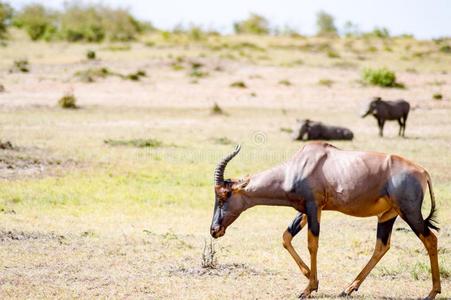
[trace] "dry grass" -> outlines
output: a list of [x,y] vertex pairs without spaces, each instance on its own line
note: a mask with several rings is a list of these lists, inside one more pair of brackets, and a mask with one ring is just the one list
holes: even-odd
[[[187,48],[183,36],[164,41],[158,36],[152,36],[153,48],[139,43],[132,44],[129,51],[109,51],[102,46],[95,50],[102,63],[84,60],[84,55],[93,45],[31,44],[19,39],[0,49],[6,69],[17,58],[28,57],[33,67],[29,73],[2,73],[1,82],[8,87],[8,92],[0,94],[0,138],[11,142],[18,150],[0,151],[0,161],[10,160],[12,168],[0,168],[0,173],[8,171],[11,178],[0,183],[0,298],[144,298],[167,299],[295,299],[307,282],[281,244],[281,234],[296,213],[290,208],[257,207],[245,212],[228,230],[226,236],[215,242],[215,268],[202,268],[203,241],[208,240],[213,203],[212,175],[215,164],[237,142],[243,145],[242,151],[227,170],[227,176],[234,177],[253,173],[281,162],[291,156],[301,145],[291,141],[287,132],[297,118],[311,118],[349,127],[357,134],[353,141],[335,143],[338,147],[400,154],[426,167],[432,173],[442,230],[439,236],[442,277],[442,299],[449,299],[451,286],[451,176],[448,169],[451,164],[451,104],[446,96],[451,94],[449,78],[449,57],[438,51],[415,60],[416,73],[404,71],[413,63],[400,58],[400,53],[431,50],[434,42],[390,41],[391,51],[382,51],[384,46],[375,40],[376,52],[366,53],[364,41],[335,40],[333,48],[341,57],[328,59],[323,39],[228,37],[207,40]],[[319,299],[333,299],[355,277],[370,257],[375,241],[376,218],[357,219],[326,211],[322,218],[319,256]],[[392,239],[392,247],[355,295],[356,299],[415,298],[426,295],[431,286],[426,253],[420,242],[402,220],[397,220]],[[376,120],[358,118],[361,104],[376,94],[388,99],[405,98],[416,108],[409,117],[405,140],[397,137],[397,123],[386,124],[385,139],[378,138]],[[408,90],[363,87],[356,82],[362,66],[382,67],[384,61],[391,66]],[[142,69],[148,76],[145,81],[131,81],[111,76],[93,83],[84,83],[71,76],[78,70],[106,66],[124,75]],[[174,58],[181,56],[201,61],[210,75],[193,86],[185,73],[171,69]],[[17,166],[23,157],[78,162],[69,166],[63,163],[59,172],[38,169],[27,177]],[[55,99],[69,88],[73,88],[82,109],[72,111],[54,108]],[[159,147],[109,147],[103,140],[140,141],[145,136],[162,142]],[[294,242],[302,257],[308,259],[304,230]],[[244,80],[249,89],[233,89],[228,86],[239,78]],[[333,65],[343,58],[354,63],[357,68],[344,68]],[[211,103],[216,103],[228,115],[211,115]],[[326,89],[317,84],[321,78],[333,79],[334,85]],[[297,83],[288,89],[274,78],[285,78]],[[430,96],[438,90],[444,95],[443,101],[433,101]],[[215,48],[206,46],[224,43],[230,46]],[[239,59],[220,58],[224,53]],[[424,212],[428,210],[429,200],[426,196]],[[212,71],[219,64],[224,71]],[[300,59],[308,63],[290,64]]]

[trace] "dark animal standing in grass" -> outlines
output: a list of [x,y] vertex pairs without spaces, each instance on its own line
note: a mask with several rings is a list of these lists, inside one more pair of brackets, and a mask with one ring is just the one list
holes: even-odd
[[353,132],[346,128],[342,127],[332,126],[326,125],[320,122],[310,121],[312,120],[297,120],[297,124],[293,130],[292,139],[295,140],[304,140],[305,134],[307,140],[353,140]]
[[[406,222],[423,243],[429,255],[431,268],[433,285],[427,299],[434,299],[441,289],[436,236],[430,229],[438,230],[434,220],[436,209],[430,176],[425,169],[399,156],[370,152],[345,151],[323,142],[311,142],[306,145],[288,161],[273,168],[239,180],[224,180],[224,172],[227,164],[240,150],[239,146],[216,166],[214,177],[215,183],[215,201],[213,218],[210,229],[211,235],[215,238],[223,236],[228,226],[234,222],[243,211],[256,205],[266,205],[287,206],[295,208],[299,213],[283,235],[283,245],[295,260],[303,274],[310,280],[299,298],[305,298],[318,289],[317,268],[317,254],[320,229],[321,211],[326,210],[339,211],[348,215],[359,217],[377,216],[378,220],[376,245],[371,259],[355,279],[341,294],[346,296],[358,290],[363,281],[389,248],[392,229],[398,215]],[[303,262],[291,244],[292,238],[308,223],[308,249],[310,253],[310,268]],[[425,220],[422,216],[421,207],[428,186],[431,200],[431,211]]]
[[406,122],[407,120],[410,108],[410,104],[405,100],[387,101],[382,100],[380,97],[375,97],[368,105],[365,111],[362,115],[362,119],[371,113],[377,120],[379,129],[379,134],[382,138],[384,125],[386,120],[398,120],[399,126],[400,126],[398,135],[404,137],[405,135]]

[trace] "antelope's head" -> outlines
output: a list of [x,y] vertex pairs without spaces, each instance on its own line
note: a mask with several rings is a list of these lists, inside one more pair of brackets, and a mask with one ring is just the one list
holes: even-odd
[[219,162],[215,170],[214,179],[215,202],[213,216],[210,231],[213,238],[218,238],[224,235],[227,227],[235,221],[241,213],[248,207],[247,204],[246,199],[242,192],[244,188],[248,183],[248,179],[240,180],[232,180],[230,179],[224,180],[224,172],[228,162],[234,158],[240,152],[240,147],[238,144],[234,151]]

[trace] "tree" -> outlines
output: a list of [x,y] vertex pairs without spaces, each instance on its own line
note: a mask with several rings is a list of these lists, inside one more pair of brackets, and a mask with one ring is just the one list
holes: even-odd
[[337,33],[337,29],[334,23],[334,17],[331,15],[323,11],[321,11],[317,13],[317,20],[316,22],[318,31],[317,32],[318,35],[336,35]]
[[23,28],[28,34],[32,40],[38,40],[42,38],[47,34],[54,33],[56,30],[55,23],[54,25],[56,19],[55,14],[48,10],[47,8],[40,4],[31,4],[24,7],[17,15],[14,19],[13,22],[16,27]]
[[261,35],[268,34],[269,32],[269,23],[267,19],[262,16],[255,14],[251,14],[247,19],[240,22],[238,22],[234,23],[234,27],[235,33],[240,34],[254,34]]
[[0,39],[4,38],[7,30],[7,28],[9,25],[13,15],[13,11],[12,7],[8,4],[3,2],[0,2]]

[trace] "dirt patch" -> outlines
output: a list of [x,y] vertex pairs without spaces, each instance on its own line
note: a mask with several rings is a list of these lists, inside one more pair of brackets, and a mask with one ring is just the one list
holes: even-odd
[[0,230],[0,241],[2,242],[13,241],[17,241],[40,240],[57,240],[61,241],[66,239],[65,237],[61,235],[57,235],[53,233],[30,232],[28,232],[13,230],[6,231],[4,230]]
[[0,145],[0,179],[15,179],[27,177],[50,175],[56,175],[60,172],[58,170],[76,167],[79,164],[73,160],[66,160],[51,156],[48,153],[45,149],[19,147],[15,146],[10,142],[2,142]]
[[195,276],[251,276],[270,275],[274,275],[277,273],[269,270],[258,270],[246,264],[242,263],[232,263],[230,264],[220,264],[213,268],[204,268],[200,266],[194,267],[179,266],[169,270],[169,275]]

